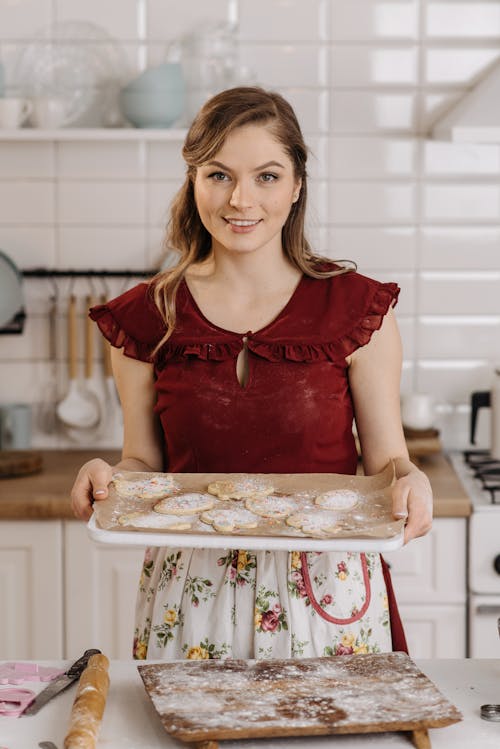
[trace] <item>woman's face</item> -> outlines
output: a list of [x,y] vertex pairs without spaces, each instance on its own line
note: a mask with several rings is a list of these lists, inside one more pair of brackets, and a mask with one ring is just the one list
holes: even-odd
[[229,135],[220,151],[209,161],[197,169],[194,186],[196,204],[202,223],[211,235],[213,249],[242,253],[254,252],[264,248],[282,252],[281,231],[293,204],[299,196],[301,181],[295,178],[293,164],[282,146],[265,125],[246,125],[235,130]]

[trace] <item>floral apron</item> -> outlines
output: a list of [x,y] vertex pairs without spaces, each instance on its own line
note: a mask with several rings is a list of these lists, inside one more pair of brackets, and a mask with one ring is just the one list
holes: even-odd
[[134,658],[168,660],[180,659],[313,657],[357,653],[391,652],[392,648],[387,592],[379,553],[285,552],[200,549],[147,548],[138,593],[134,642]]

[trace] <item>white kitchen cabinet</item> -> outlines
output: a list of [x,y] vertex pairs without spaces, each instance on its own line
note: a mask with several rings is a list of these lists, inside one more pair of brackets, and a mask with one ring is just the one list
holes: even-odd
[[63,602],[62,525],[60,521],[11,520],[0,522],[0,659],[55,659],[63,657]]
[[436,518],[430,533],[413,541],[401,549],[384,555],[391,568],[391,574],[395,591],[408,641],[410,653],[414,658],[433,658],[438,657],[461,658],[466,656],[466,518]]
[[126,659],[132,656],[133,631],[135,600],[144,552],[141,548],[108,546],[96,543],[89,538],[85,524],[77,521],[65,521],[64,526],[65,568],[65,603],[66,619],[65,655],[69,658],[76,657],[88,648],[97,647],[112,659]]

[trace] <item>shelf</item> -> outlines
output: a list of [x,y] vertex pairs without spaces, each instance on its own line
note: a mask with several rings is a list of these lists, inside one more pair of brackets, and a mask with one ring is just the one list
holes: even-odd
[[17,129],[0,129],[0,141],[182,141],[186,135],[187,129],[122,128],[69,128],[51,129],[29,128],[19,128]]

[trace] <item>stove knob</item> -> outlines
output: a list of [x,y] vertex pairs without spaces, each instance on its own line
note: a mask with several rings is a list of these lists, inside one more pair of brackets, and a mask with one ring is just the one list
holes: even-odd
[[493,566],[496,572],[500,575],[500,554],[499,554],[494,558],[493,562]]

